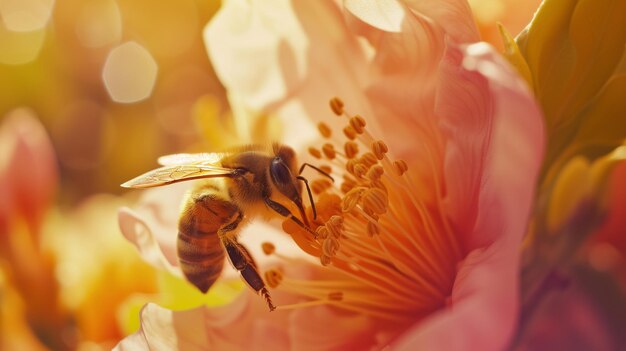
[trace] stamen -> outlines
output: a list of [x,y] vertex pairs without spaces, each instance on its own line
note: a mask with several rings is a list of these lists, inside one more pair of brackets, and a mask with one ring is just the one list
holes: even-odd
[[408,167],[407,163],[403,160],[396,160],[398,161],[394,161],[394,165],[396,173],[398,176],[402,176],[408,169]]
[[388,197],[385,192],[378,188],[370,188],[363,193],[362,199],[363,199],[362,203],[365,210],[370,210],[374,213],[379,214],[383,214],[387,212],[388,201]]
[[353,127],[349,126],[348,126],[343,129],[343,131],[345,136],[350,140],[355,140],[357,136],[357,133]]
[[321,226],[317,228],[316,233],[320,239],[326,239],[329,235],[329,231],[326,226]]
[[372,150],[374,154],[378,160],[383,160],[384,156],[388,151],[388,147],[387,146],[382,140],[378,140],[372,144]]
[[[344,137],[334,134],[327,123],[319,123],[316,127],[327,143],[308,150],[313,157],[329,160],[326,166],[319,166],[322,171],[344,179],[339,185],[326,179],[314,179],[310,183],[318,213],[317,219],[311,223],[311,233],[293,225],[286,229],[304,251],[319,259],[320,264],[326,267],[333,280],[293,280],[283,276],[281,271],[268,271],[265,278],[269,285],[311,300],[301,303],[278,307],[278,309],[289,309],[327,304],[399,322],[428,314],[442,305],[452,289],[456,263],[449,257],[463,258],[441,205],[444,188],[435,181],[434,187],[435,199],[431,208],[431,198],[423,198],[416,188],[422,185],[409,174],[401,178],[409,169],[404,160],[390,161],[388,145],[375,137],[366,128],[366,122],[363,117],[349,113],[340,98],[334,98],[329,102],[333,113],[349,120],[343,131]],[[279,257],[271,243],[263,243],[263,252]],[[430,160],[435,173],[440,171],[434,166],[432,156]]]
[[282,281],[283,281],[284,277],[284,276],[281,272],[276,269],[271,269],[265,272],[265,282],[267,283],[269,287],[273,289],[279,286]]
[[346,163],[345,168],[350,174],[354,174],[354,168],[355,166],[359,161],[355,159],[348,159]]
[[317,159],[321,159],[322,156],[320,151],[317,149],[313,147],[309,147],[308,150],[310,155]]
[[341,116],[342,115],[344,111],[343,109],[344,105],[343,101],[338,98],[339,97],[335,97],[330,100],[330,106],[332,110],[337,116]]
[[[384,168],[380,165],[374,165],[374,166],[370,168],[367,172],[366,176],[370,181],[375,182],[379,181],[382,176],[384,173]],[[382,186],[382,182],[378,182],[381,184]]]
[[354,174],[357,178],[361,178],[367,173],[368,169],[363,163],[357,163],[354,167]]
[[354,130],[357,134],[363,134],[366,123],[364,119],[360,116],[356,115],[350,119],[350,125]]
[[360,200],[363,192],[364,192],[364,188],[355,188],[350,191],[343,197],[342,204],[342,212],[346,213],[351,211],[356,207]]
[[359,161],[368,167],[368,168],[378,163],[378,160],[376,156],[371,152],[368,152],[359,158]]
[[314,193],[318,195],[330,188],[332,187],[332,183],[330,180],[326,179],[316,179],[311,182],[311,188],[313,192]]
[[351,159],[355,157],[358,154],[359,150],[357,142],[349,141],[344,144],[344,150],[347,158]]
[[336,156],[336,152],[333,145],[329,143],[327,143],[323,145],[322,150],[324,154],[327,158],[331,160],[335,158]]
[[334,257],[339,249],[339,241],[332,236],[328,236],[324,241],[322,245],[322,251],[323,255],[325,255],[329,257]]
[[323,254],[320,257],[320,262],[323,266],[327,266],[330,265],[331,261],[331,257],[327,256]]
[[332,134],[332,131],[328,125],[323,122],[319,122],[321,123],[318,123],[318,130],[323,137],[326,138],[330,138]]
[[341,233],[343,230],[343,225],[344,221],[343,217],[334,214],[326,224],[326,229],[327,227],[328,231],[332,236],[333,237],[337,239],[341,237]]
[[268,255],[272,255],[276,250],[275,246],[272,243],[268,242],[263,242],[261,246],[264,253],[264,254]]
[[369,237],[373,237],[379,234],[380,233],[380,229],[378,228],[378,224],[374,222],[368,222],[367,227],[367,232]]

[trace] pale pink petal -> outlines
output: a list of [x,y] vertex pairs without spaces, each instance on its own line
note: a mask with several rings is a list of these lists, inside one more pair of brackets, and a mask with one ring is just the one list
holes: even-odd
[[517,303],[519,254],[517,244],[512,246],[511,239],[506,239],[486,249],[471,253],[462,264],[456,281],[450,306],[436,313],[407,331],[393,346],[392,350],[414,350],[418,349],[433,350],[503,350],[511,338],[517,318]]
[[44,212],[50,204],[56,192],[58,185],[58,172],[56,158],[52,144],[44,128],[35,116],[32,110],[25,108],[19,108],[12,111],[7,115],[0,128],[0,189],[2,193],[0,203],[0,225],[4,222],[3,213],[18,212],[28,220],[29,224],[37,226],[41,220]]
[[185,193],[191,186],[191,182],[184,182],[163,187],[145,190],[139,202],[140,206],[135,209],[123,208],[118,211],[118,221],[122,233],[129,241],[135,245],[144,259],[155,267],[163,269],[178,276],[182,274],[178,266],[176,247],[178,220],[182,201]]
[[151,227],[142,217],[132,210],[128,208],[121,208],[118,212],[118,222],[121,231],[125,238],[135,246],[143,259],[154,267],[160,269],[167,271],[175,275],[182,276],[182,272],[178,269],[175,257],[170,259],[164,253],[164,249],[159,243],[154,234],[154,227]]
[[[141,327],[139,331],[123,340],[115,348],[120,351],[131,350],[266,350],[283,350],[314,351],[357,349],[366,349],[375,344],[378,336],[374,323],[371,319],[362,315],[344,312],[324,306],[313,307],[296,310],[278,310],[269,312],[264,301],[250,290],[246,290],[229,305],[209,308],[203,306],[187,311],[171,311],[153,304],[146,305],[141,313]],[[273,291],[273,300],[281,305],[298,302],[296,297]],[[301,270],[302,275],[309,275],[311,266],[303,262],[284,268],[291,272]]]
[[401,0],[343,0],[344,6],[348,11],[361,20],[369,25],[384,31],[393,32],[400,32],[402,28],[402,24],[405,18],[407,9]]
[[411,10],[428,18],[442,27],[448,36],[457,44],[477,42],[480,38],[470,7],[467,1],[451,0],[403,0]]
[[229,92],[237,95],[237,101],[254,111],[278,116],[284,121],[284,131],[298,130],[298,139],[292,138],[291,133],[286,133],[282,141],[295,146],[313,140],[317,135],[310,118],[335,122],[327,103],[332,97],[339,96],[350,106],[358,106],[360,113],[367,114],[369,107],[361,93],[368,75],[366,55],[358,41],[350,32],[344,21],[343,13],[335,1],[327,0],[312,1],[304,0],[289,1],[285,0],[257,1],[227,0],[205,29],[204,37],[208,52],[219,78]]
[[363,315],[343,312],[324,306],[298,310],[293,312],[290,317],[288,326],[293,346],[292,350],[304,351],[325,350],[364,350],[376,344],[377,330],[373,320]]
[[[471,252],[461,265],[453,290],[450,306],[417,325],[400,339],[396,345],[399,350],[420,348],[429,349],[459,349],[500,350],[506,346],[514,329],[517,314],[519,257],[519,245],[526,228],[537,175],[543,152],[543,128],[540,112],[527,88],[510,67],[487,44],[474,44],[460,49],[463,55],[462,68],[470,73],[459,72],[466,78],[478,79],[477,73],[485,79],[493,102],[493,113],[490,131],[484,131],[482,136],[489,139],[485,146],[473,149],[474,154],[482,149],[483,155],[475,155],[484,167],[482,175],[474,174],[469,182],[461,179],[468,171],[460,161],[461,153],[446,156],[459,158],[458,162],[448,162],[446,168],[447,182],[462,182],[446,188],[450,191],[456,191],[466,194],[476,193],[471,203],[458,194],[448,194],[462,203],[450,206],[451,211],[472,211],[476,216],[475,221],[460,221],[465,226],[456,229],[465,236],[465,247]],[[471,115],[472,108],[483,107],[479,102],[466,103],[469,118],[477,118]],[[450,138],[448,143],[472,141]],[[467,94],[466,96],[484,98],[482,94]],[[449,338],[450,330],[454,331],[454,338]]]
[[390,32],[400,32],[405,21],[411,21],[409,13],[423,18],[442,27],[447,36],[457,43],[467,43],[479,41],[479,35],[470,10],[469,5],[466,1],[450,0],[386,0],[382,1],[376,0],[344,0],[344,5],[347,10],[362,21],[380,30]]

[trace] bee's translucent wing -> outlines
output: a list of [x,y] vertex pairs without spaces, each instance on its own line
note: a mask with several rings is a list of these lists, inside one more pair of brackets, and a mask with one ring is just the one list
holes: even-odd
[[205,154],[179,154],[164,156],[159,158],[159,162],[164,166],[141,175],[121,185],[122,187],[137,188],[146,188],[160,186],[182,181],[205,178],[218,177],[227,177],[236,173],[233,169],[221,167],[218,163],[225,154],[210,153]]
[[159,157],[158,162],[162,166],[185,165],[195,165],[199,164],[206,165],[211,165],[218,166],[221,159],[227,154],[221,153],[195,153],[191,154],[187,153],[178,153],[180,154],[175,154],[163,156]]

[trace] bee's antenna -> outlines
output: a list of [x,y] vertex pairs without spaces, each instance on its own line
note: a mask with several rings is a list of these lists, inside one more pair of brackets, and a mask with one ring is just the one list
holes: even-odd
[[307,163],[303,163],[299,170],[299,173],[297,174],[301,174],[306,166],[308,166],[314,169],[320,173],[321,174],[327,177],[333,182],[334,182],[334,178],[331,175],[317,167],[311,164]]
[[305,177],[298,175],[296,178],[299,180],[303,181],[305,184],[308,194],[313,213],[313,217],[314,221],[317,217],[317,214],[315,204],[313,200],[312,194],[307,180]]

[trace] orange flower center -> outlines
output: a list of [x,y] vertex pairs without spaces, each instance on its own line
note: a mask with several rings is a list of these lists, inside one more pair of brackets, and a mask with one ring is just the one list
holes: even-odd
[[[300,308],[312,305],[326,304],[380,318],[401,322],[414,321],[444,306],[451,293],[458,263],[462,258],[462,250],[442,210],[441,195],[433,199],[420,199],[418,189],[427,185],[439,190],[440,184],[419,184],[404,160],[390,160],[386,143],[373,137],[367,129],[365,118],[345,112],[342,101],[336,98],[330,101],[333,112],[348,121],[341,137],[334,137],[331,128],[322,122],[317,127],[326,141],[320,148],[309,148],[310,154],[324,164],[319,169],[335,176],[335,183],[323,175],[311,182],[311,189],[316,195],[317,218],[311,224],[316,236],[312,235],[290,221],[284,221],[283,227],[303,250],[318,259],[328,272],[323,278],[307,280],[286,276],[277,268],[266,272],[265,277],[270,287],[306,297],[306,302],[278,307],[278,309]],[[263,246],[267,254],[280,255],[272,245],[268,243]],[[423,163],[425,167],[434,167],[434,161],[425,159]],[[308,216],[313,217],[310,208]]]

